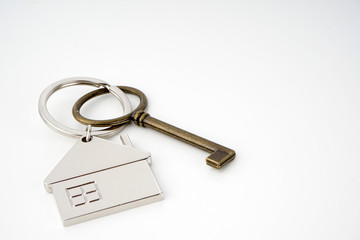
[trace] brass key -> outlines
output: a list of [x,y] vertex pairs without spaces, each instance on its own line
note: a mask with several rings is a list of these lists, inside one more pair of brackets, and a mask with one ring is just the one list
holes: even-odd
[[144,111],[147,105],[147,100],[145,95],[139,90],[135,88],[122,86],[118,86],[123,92],[137,95],[140,99],[139,106],[131,113],[118,118],[106,120],[92,120],[84,117],[80,114],[80,110],[83,104],[94,97],[108,93],[109,91],[104,88],[93,91],[83,96],[74,104],[72,112],[76,120],[83,124],[95,127],[108,127],[106,126],[118,127],[128,123],[132,120],[137,125],[143,127],[148,127],[165,134],[204,150],[212,154],[206,158],[207,165],[219,169],[229,162],[234,159],[236,154],[234,150],[230,149],[206,139],[181,129],[154,118]]

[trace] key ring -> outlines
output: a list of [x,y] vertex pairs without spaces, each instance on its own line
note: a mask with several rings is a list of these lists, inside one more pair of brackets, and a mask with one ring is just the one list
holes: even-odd
[[84,103],[85,103],[91,99],[104,94],[106,94],[109,92],[105,89],[98,89],[88,93],[83,96],[79,99],[77,101],[74,105],[72,111],[74,118],[79,122],[85,125],[91,125],[95,127],[101,127],[110,126],[117,127],[122,126],[128,123],[132,119],[136,119],[139,114],[143,113],[147,105],[147,99],[144,93],[139,90],[138,89],[126,86],[117,86],[117,88],[122,90],[123,92],[135,95],[139,98],[140,102],[136,109],[129,113],[117,118],[105,120],[93,120],[85,117],[81,115],[80,110]]
[[[54,130],[64,135],[79,138],[77,137],[85,136],[87,131],[71,128],[64,125],[55,120],[50,114],[47,108],[47,102],[51,95],[57,91],[63,88],[71,86],[80,85],[88,85],[98,87],[104,87],[100,89],[106,93],[110,92],[119,100],[123,107],[123,111],[126,117],[131,111],[131,105],[126,95],[117,87],[111,86],[106,82],[102,80],[94,78],[84,77],[74,77],[72,78],[67,78],[56,82],[48,86],[42,93],[39,99],[38,105],[38,109],[41,117],[48,126]],[[92,130],[90,135],[97,136],[108,137],[116,134],[122,130],[125,124],[130,121],[131,120],[123,121],[123,124],[115,126],[107,124],[108,125],[102,125],[103,127],[107,126],[108,128],[97,130]],[[90,124],[86,124],[91,126],[98,127],[97,126]]]

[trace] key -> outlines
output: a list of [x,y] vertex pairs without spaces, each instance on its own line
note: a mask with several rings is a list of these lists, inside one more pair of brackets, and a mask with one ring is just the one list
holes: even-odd
[[104,127],[109,126],[118,127],[128,123],[132,120],[137,125],[143,127],[147,127],[155,130],[194,146],[211,153],[211,155],[206,158],[206,164],[217,169],[219,169],[234,159],[236,155],[235,151],[231,149],[181,129],[154,118],[144,111],[147,105],[147,100],[145,95],[139,90],[135,88],[122,86],[117,86],[124,92],[136,95],[141,99],[138,107],[133,112],[118,118],[106,120],[92,120],[84,117],[80,114],[80,110],[83,104],[94,97],[108,93],[108,89],[99,89],[91,92],[81,97],[73,106],[73,115],[78,122],[87,125],[91,125],[94,127]]

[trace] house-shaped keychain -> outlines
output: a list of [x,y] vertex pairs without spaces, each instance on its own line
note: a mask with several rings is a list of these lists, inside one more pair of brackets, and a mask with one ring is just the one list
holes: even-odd
[[122,135],[123,141],[126,145],[117,144],[100,138],[94,137],[88,142],[82,141],[85,139],[80,139],[69,151],[52,171],[44,181],[45,189],[49,192],[54,194],[57,204],[64,226],[68,226],[74,224],[132,208],[162,200],[163,196],[149,165],[151,156],[150,153],[133,148],[127,135]]

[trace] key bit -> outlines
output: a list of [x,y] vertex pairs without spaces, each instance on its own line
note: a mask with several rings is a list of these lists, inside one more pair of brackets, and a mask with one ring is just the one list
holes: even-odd
[[108,89],[99,89],[91,92],[81,97],[73,106],[73,115],[76,120],[85,125],[91,125],[94,127],[106,127],[111,126],[115,128],[129,123],[132,120],[138,126],[151,128],[172,137],[211,153],[211,155],[206,158],[207,165],[219,169],[235,158],[236,154],[234,150],[228,148],[206,139],[171,125],[152,117],[144,111],[147,105],[147,98],[141,91],[135,88],[122,86],[118,86],[123,92],[133,94],[139,97],[140,101],[139,105],[133,112],[118,118],[106,120],[93,120],[83,117],[80,113],[80,109],[83,104],[94,97],[108,93]]

